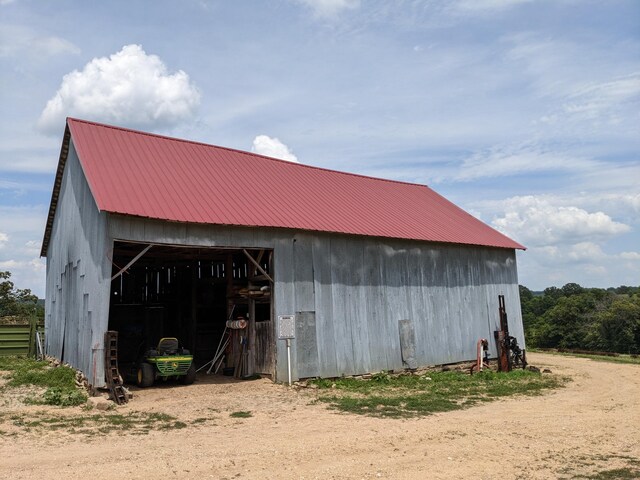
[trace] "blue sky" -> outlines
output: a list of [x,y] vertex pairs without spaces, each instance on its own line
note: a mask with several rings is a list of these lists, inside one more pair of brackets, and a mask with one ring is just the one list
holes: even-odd
[[11,270],[16,284],[43,296],[45,264],[39,252],[66,115],[257,152],[307,164],[428,185],[479,218],[529,247],[518,254],[519,282],[535,290],[570,282],[602,287],[640,282],[640,2],[571,0],[543,1],[513,0],[392,1],[318,0],[105,2],[0,0],[0,270]]

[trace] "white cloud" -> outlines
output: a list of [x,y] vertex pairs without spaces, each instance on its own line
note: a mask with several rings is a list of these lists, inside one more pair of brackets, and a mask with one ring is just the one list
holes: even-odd
[[[18,172],[41,173],[50,173],[55,171],[59,156],[55,153],[48,152],[48,153],[37,151],[34,149],[30,151],[28,149],[20,150],[5,150],[0,147],[0,172]],[[9,183],[0,179],[0,188],[3,188],[3,184],[9,185]],[[46,187],[49,189],[50,185]]]
[[631,115],[638,119],[637,109],[640,96],[640,72],[634,74],[600,83],[591,84],[577,90],[570,95],[567,102],[563,106],[563,110],[566,115],[574,120],[592,122],[598,125],[606,123],[616,125],[620,123]]
[[497,146],[482,152],[476,153],[464,161],[459,172],[454,179],[465,181],[488,177],[512,176],[524,173],[550,171],[562,171],[579,172],[592,170],[600,164],[596,161],[550,150],[546,150],[539,146],[529,144]]
[[333,18],[343,11],[357,9],[360,5],[360,0],[298,0],[296,1],[312,9],[315,16],[325,18]]
[[12,259],[0,261],[0,270],[5,270],[10,271],[12,275],[11,279],[17,288],[29,288],[32,292],[40,297],[44,298],[44,288],[46,268],[46,260],[36,257],[24,260],[18,260]]
[[192,117],[200,102],[200,92],[191,82],[188,74],[181,70],[170,74],[161,59],[155,55],[147,55],[140,45],[126,45],[120,51],[108,57],[95,58],[80,71],[76,70],[64,76],[62,83],[54,97],[49,100],[38,121],[37,128],[46,133],[59,133],[66,116],[77,116],[85,119],[101,121],[138,128],[161,127],[171,127]]
[[41,250],[42,242],[40,241],[33,240],[29,240],[24,244],[23,251],[24,252],[29,255],[34,256],[39,256]]
[[259,135],[254,138],[253,142],[252,151],[259,154],[292,162],[298,163],[298,159],[291,151],[288,146],[283,143],[277,138],[273,138],[266,135]]
[[[637,45],[628,41],[620,41],[616,43],[593,43],[590,48],[585,48],[585,44],[569,36],[556,36],[523,31],[503,36],[501,42],[507,46],[504,59],[530,99],[537,102],[527,110],[537,118],[533,123],[539,134],[546,137],[599,138],[609,135],[637,138],[637,125],[640,120],[639,108],[640,100],[640,74],[637,61],[633,61],[631,53],[637,51]],[[536,108],[542,108],[542,112],[536,112]]]
[[623,252],[619,255],[621,259],[629,260],[640,261],[640,253],[636,252]]
[[567,255],[570,260],[579,262],[587,260],[592,261],[605,258],[606,255],[600,246],[592,242],[581,242],[576,244],[569,246]]
[[495,218],[492,223],[495,228],[527,245],[534,246],[552,246],[562,243],[576,244],[591,241],[595,239],[604,240],[630,231],[630,226],[614,221],[611,217],[602,212],[590,212],[574,206],[562,206],[554,205],[544,198],[532,196],[520,196],[502,201],[504,212],[501,217]]
[[573,245],[566,245],[535,247],[525,252],[518,252],[518,269],[521,274],[521,283],[535,289],[540,289],[553,285],[559,286],[571,282],[575,282],[585,286],[609,287],[626,284],[635,286],[640,270],[640,254],[635,252],[626,252],[618,254],[607,254],[600,245],[592,242],[581,242]]
[[637,124],[640,120],[639,108],[640,104],[640,73],[636,72],[632,74],[616,77],[604,81],[587,83],[577,82],[567,88],[559,106],[538,119],[537,125],[541,127],[550,127],[550,132],[555,134],[575,132],[590,136],[595,134],[601,135],[608,131],[617,136],[626,135],[637,137]]
[[14,2],[16,0],[0,0],[0,6],[8,5],[9,4]]
[[458,0],[451,5],[451,9],[456,12],[463,13],[477,13],[488,14],[507,9],[520,5],[532,2],[534,0]]
[[1,249],[7,244],[9,240],[9,236],[5,233],[0,232],[0,249]]
[[533,256],[537,257],[537,263],[548,267],[577,264],[588,264],[592,265],[602,261],[610,257],[602,250],[599,244],[588,242],[579,242],[575,244],[549,245],[538,247],[534,247],[529,251]]
[[0,25],[0,57],[15,57],[24,56],[47,57],[65,54],[72,54],[76,55],[80,53],[80,48],[68,40],[55,36],[48,36],[26,27],[10,25]]
[[14,260],[8,260],[4,261],[0,261],[0,269],[3,270],[7,270],[12,271],[10,270],[14,269],[20,265],[20,262],[18,262]]

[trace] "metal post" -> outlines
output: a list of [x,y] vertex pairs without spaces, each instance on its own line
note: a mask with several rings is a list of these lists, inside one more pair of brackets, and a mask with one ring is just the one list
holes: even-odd
[[288,381],[290,387],[292,385],[291,366],[291,357],[290,353],[291,349],[291,339],[287,337],[286,341],[287,351],[287,357],[288,377]]

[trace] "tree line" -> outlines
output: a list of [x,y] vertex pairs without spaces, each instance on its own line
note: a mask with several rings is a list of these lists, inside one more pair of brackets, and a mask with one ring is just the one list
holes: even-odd
[[562,348],[636,354],[640,352],[640,287],[623,286],[605,289],[595,288],[585,288],[575,283],[569,283],[561,287],[550,287],[541,292],[534,292],[521,285],[520,290],[521,307],[527,346],[541,348]]

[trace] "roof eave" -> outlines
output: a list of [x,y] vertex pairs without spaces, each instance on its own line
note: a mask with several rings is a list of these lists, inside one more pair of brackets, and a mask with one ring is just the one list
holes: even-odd
[[41,248],[40,257],[46,257],[56,211],[64,170],[69,152],[71,135],[68,123],[66,123],[65,130],[61,147],[59,158],[48,214]]
[[527,251],[526,247],[503,234],[500,234],[509,241],[504,244],[452,241],[392,236],[387,236],[380,234],[366,234],[333,230],[327,230],[309,229],[301,227],[288,227],[280,225],[255,225],[224,223],[206,222],[194,222],[135,214],[119,211],[106,209],[105,212],[109,215],[120,217],[125,217],[136,219],[183,224],[209,225],[213,226],[254,229],[257,228],[266,228],[280,230],[314,233],[340,235],[371,238],[377,239],[419,242],[442,245],[454,245],[464,247],[470,247],[491,248],[509,250],[518,250]]

